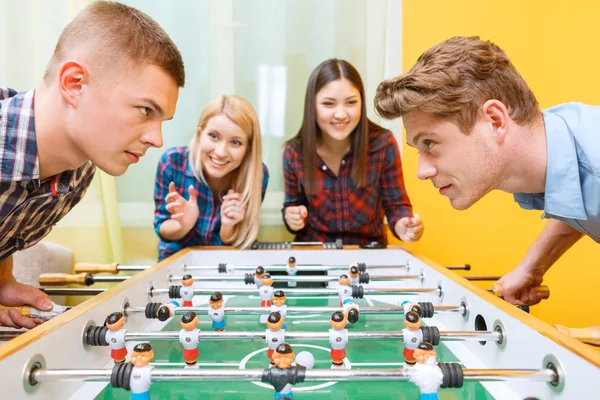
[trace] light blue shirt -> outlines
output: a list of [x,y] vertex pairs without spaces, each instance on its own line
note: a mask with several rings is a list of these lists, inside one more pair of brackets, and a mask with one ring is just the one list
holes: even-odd
[[547,141],[547,160],[545,193],[532,194],[518,193],[514,194],[515,201],[524,209],[545,210],[541,218],[553,218],[564,222],[600,243],[600,107],[577,103],[566,103],[548,109],[543,112]]

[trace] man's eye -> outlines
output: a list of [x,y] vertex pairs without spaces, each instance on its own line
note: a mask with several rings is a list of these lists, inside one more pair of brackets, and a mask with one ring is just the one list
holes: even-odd
[[140,111],[146,116],[148,116],[151,111],[151,109],[147,107],[142,106],[138,108],[140,109]]
[[433,142],[429,140],[424,140],[423,143],[427,148],[427,149],[431,149],[433,145]]

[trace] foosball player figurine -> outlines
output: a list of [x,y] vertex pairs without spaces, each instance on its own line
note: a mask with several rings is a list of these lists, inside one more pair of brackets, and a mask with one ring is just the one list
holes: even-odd
[[345,299],[352,299],[352,288],[348,285],[350,284],[350,280],[346,274],[344,274],[339,277],[338,283],[339,282],[338,294],[340,298],[340,306],[342,306]]
[[254,275],[254,279],[255,283],[259,289],[261,286],[261,282],[262,278],[266,272],[264,268],[262,266],[258,266],[255,270]]
[[404,349],[403,353],[407,367],[412,367],[416,362],[414,355],[414,351],[423,340],[423,334],[421,328],[421,320],[418,314],[414,311],[410,311],[405,314],[405,321],[404,321],[406,328],[402,330],[404,345]]
[[357,322],[359,319],[360,313],[359,309],[359,305],[354,302],[353,299],[345,299],[342,305],[343,309],[343,313],[344,313],[348,322],[353,324]]
[[261,286],[259,290],[260,295],[261,299],[261,307],[271,307],[271,299],[273,295],[273,286],[272,288],[273,281],[270,274],[265,273],[261,280]]
[[180,295],[183,300],[183,307],[189,307],[193,306],[192,301],[194,295],[194,291],[192,286],[194,282],[191,275],[188,274],[183,276],[182,282],[182,286],[180,290]]
[[[271,312],[278,312],[285,321],[287,314],[286,296],[284,290],[277,290],[273,292],[272,301]],[[286,324],[284,323],[281,329],[286,329]]]
[[273,354],[277,346],[285,342],[285,331],[282,327],[284,323],[284,320],[278,312],[271,312],[268,317],[266,323],[267,327],[265,337],[266,342],[269,349],[268,351],[268,355],[271,365],[274,365]]
[[[286,265],[286,271],[289,276],[295,276],[297,273],[297,266],[295,257],[290,257],[287,264]],[[293,281],[288,282],[288,287],[293,287],[297,286],[297,282]]]
[[442,385],[444,376],[442,371],[437,364],[435,351],[433,345],[427,342],[423,342],[414,350],[414,356],[417,360],[417,364],[411,368],[411,372],[409,380],[417,386],[420,390],[420,400],[439,400],[437,389]]
[[209,301],[208,315],[212,320],[212,328],[216,331],[223,331],[225,326],[224,316],[223,295],[219,292],[215,292],[210,296]]
[[293,367],[294,353],[292,347],[288,344],[283,343],[278,345],[273,355],[273,360],[276,365],[263,371],[261,381],[273,385],[275,392],[274,400],[279,400],[287,398],[293,399],[292,386],[297,383],[304,382],[306,368],[297,364]]
[[131,356],[131,362],[134,366],[131,372],[129,385],[131,390],[131,400],[150,400],[149,390],[151,383],[151,371],[155,368],[149,364],[155,355],[152,346],[148,343],[138,343],[133,349]]
[[127,354],[127,350],[125,344],[125,337],[126,329],[123,329],[125,322],[125,318],[121,312],[115,312],[108,316],[105,321],[105,325],[108,330],[106,333],[106,339],[111,349],[111,357],[114,361],[116,363],[124,362]]
[[183,356],[186,362],[186,368],[192,368],[196,367],[196,364],[199,353],[198,348],[199,338],[198,319],[194,312],[186,312],[181,318],[181,328],[179,336],[179,340],[184,349]]
[[350,285],[353,286],[358,286],[359,284],[359,274],[360,274],[358,266],[354,265],[352,265],[348,271],[350,280]]
[[330,355],[332,360],[332,369],[339,368],[344,368],[344,360],[346,356],[345,347],[348,342],[348,330],[344,328],[347,326],[347,319],[343,312],[338,311],[331,314],[330,323],[333,329],[329,329],[329,340],[331,347]]

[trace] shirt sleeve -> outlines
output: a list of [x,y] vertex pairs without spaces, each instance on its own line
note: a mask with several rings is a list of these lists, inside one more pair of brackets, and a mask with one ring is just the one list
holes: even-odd
[[284,205],[282,211],[282,216],[286,227],[290,232],[295,234],[296,232],[291,230],[285,221],[284,217],[286,208],[292,206],[297,206],[301,205],[308,206],[308,203],[299,179],[298,178],[298,174],[302,167],[297,153],[293,146],[288,144],[285,148],[283,158],[284,186],[285,196]]
[[170,218],[170,214],[166,209],[167,202],[164,200],[169,192],[168,187],[173,178],[171,169],[169,168],[170,162],[169,152],[165,152],[159,161],[157,168],[155,182],[154,199],[155,205],[154,228],[156,233],[162,240],[166,240],[160,235],[160,227],[164,221]]
[[267,190],[269,177],[269,172],[267,167],[263,162],[263,174],[262,191],[262,195],[261,200],[264,201],[264,198]]
[[398,237],[394,228],[397,223],[402,217],[412,217],[412,206],[404,184],[402,167],[399,149],[397,142],[393,135],[389,133],[390,136],[389,143],[381,150],[385,152],[384,163],[384,169],[380,179],[382,204],[391,230],[394,236]]

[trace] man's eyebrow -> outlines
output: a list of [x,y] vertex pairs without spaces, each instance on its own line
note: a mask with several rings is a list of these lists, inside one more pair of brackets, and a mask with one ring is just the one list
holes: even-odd
[[[158,115],[159,116],[163,116],[164,114],[164,112],[161,106],[152,99],[148,98],[141,98],[140,100],[149,104],[150,104],[155,111]],[[174,118],[172,117],[169,118],[165,120],[171,120]]]
[[424,136],[430,134],[426,132],[420,132],[413,138],[413,142],[412,144],[407,141],[407,145],[411,147],[416,147],[420,139]]

